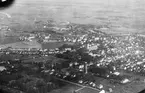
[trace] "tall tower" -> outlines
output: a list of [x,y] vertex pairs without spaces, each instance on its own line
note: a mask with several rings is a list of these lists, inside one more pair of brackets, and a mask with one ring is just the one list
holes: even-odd
[[86,61],[84,65],[84,71],[86,75],[88,72],[88,65]]

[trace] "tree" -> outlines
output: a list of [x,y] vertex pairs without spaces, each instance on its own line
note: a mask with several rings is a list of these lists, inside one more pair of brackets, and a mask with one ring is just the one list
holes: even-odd
[[39,92],[38,92],[37,88],[30,86],[29,88],[28,86],[27,93],[41,93]]
[[36,87],[38,88],[39,93],[47,93],[47,92],[48,88],[47,90],[48,87],[46,83],[45,83],[43,79],[39,79],[36,83]]
[[104,76],[108,74],[108,69],[106,68],[101,68],[94,66],[92,67],[91,68],[90,66],[89,71],[99,76]]

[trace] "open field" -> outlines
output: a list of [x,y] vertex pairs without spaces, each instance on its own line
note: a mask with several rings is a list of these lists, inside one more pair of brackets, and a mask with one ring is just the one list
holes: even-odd
[[0,45],[0,49],[1,48],[3,49],[8,47],[17,48],[41,48],[41,45],[38,43],[34,41],[30,42],[19,42],[6,44]]
[[73,91],[80,88],[80,87],[73,85],[70,84],[66,85],[67,86],[60,88],[62,89],[57,89],[50,92],[48,93],[73,93]]
[[50,49],[57,48],[63,45],[64,44],[66,43],[60,42],[48,42],[50,43],[42,44],[42,48],[45,49]]

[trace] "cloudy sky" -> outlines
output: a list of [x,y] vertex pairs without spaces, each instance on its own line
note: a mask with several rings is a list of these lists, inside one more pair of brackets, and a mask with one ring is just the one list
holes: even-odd
[[[59,21],[69,21],[79,23],[86,23],[101,24],[105,25],[107,24],[111,24],[113,27],[117,25],[117,26],[121,28],[118,29],[130,29],[134,28],[138,30],[142,30],[142,32],[145,28],[145,9],[144,4],[145,6],[145,0],[16,0],[15,4],[11,7],[9,9],[1,10],[0,12],[3,12],[8,14],[14,19],[13,22],[23,22],[24,25],[27,25],[33,21],[37,19],[38,20],[45,20],[51,18],[52,18]],[[0,17],[5,15],[1,13]]]

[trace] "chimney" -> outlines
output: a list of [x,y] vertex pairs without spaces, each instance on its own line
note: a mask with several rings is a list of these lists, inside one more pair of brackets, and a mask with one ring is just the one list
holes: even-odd
[[84,69],[85,74],[89,73],[88,72],[88,66],[87,62],[85,62]]

